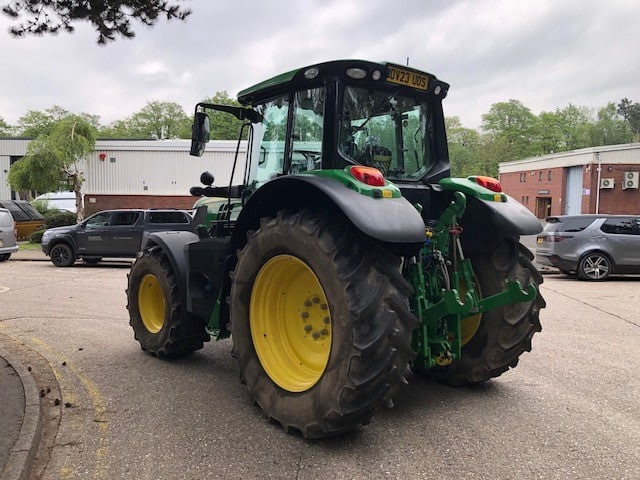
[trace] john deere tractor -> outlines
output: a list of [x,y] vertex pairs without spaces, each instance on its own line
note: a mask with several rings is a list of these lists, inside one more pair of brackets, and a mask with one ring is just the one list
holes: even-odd
[[367,423],[375,412],[390,401],[412,370],[454,385],[484,382],[516,366],[521,353],[530,350],[533,335],[540,330],[539,311],[546,305],[538,290],[543,278],[532,265],[532,255],[519,241],[519,236],[539,233],[540,223],[527,209],[503,192],[498,181],[488,177],[451,178],[442,103],[450,86],[430,74],[396,64],[344,60],[322,63],[284,73],[238,93],[239,107],[200,103],[195,108],[191,155],[202,156],[210,134],[208,111],[223,111],[243,121],[240,138],[247,137],[246,156],[237,152],[230,184],[215,187],[213,175],[203,172],[200,185],[191,189],[193,196],[223,198],[198,212],[198,232],[154,232],[131,270],[127,290],[130,323],[143,350],[161,358],[181,357],[199,349],[212,337],[218,340],[231,336],[242,382],[269,419],[279,422],[286,431],[298,431],[311,438],[341,434]]

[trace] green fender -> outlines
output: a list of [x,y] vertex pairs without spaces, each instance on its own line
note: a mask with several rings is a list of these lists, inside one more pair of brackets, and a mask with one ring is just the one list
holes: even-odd
[[239,216],[233,233],[232,244],[234,248],[241,248],[246,241],[246,232],[259,228],[260,218],[275,215],[277,211],[285,209],[318,208],[340,212],[360,231],[368,237],[395,247],[404,254],[415,254],[425,239],[425,226],[420,214],[405,198],[398,196],[391,198],[376,198],[363,194],[328,176],[316,175],[288,175],[268,181],[249,197]]

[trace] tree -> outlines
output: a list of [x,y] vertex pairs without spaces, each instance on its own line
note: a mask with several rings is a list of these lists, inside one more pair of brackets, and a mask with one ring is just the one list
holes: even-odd
[[[18,119],[16,130],[19,136],[24,137],[35,138],[42,134],[49,135],[52,131],[58,122],[72,114],[68,111],[60,106],[55,105],[43,111],[30,110]],[[99,116],[84,113],[80,113],[78,116],[95,128],[99,126]]]
[[66,185],[76,193],[77,215],[78,223],[84,218],[84,210],[82,204],[81,191],[84,178],[81,168],[81,162],[95,147],[95,128],[83,118],[77,115],[70,115],[55,123],[50,134],[42,134],[28,144],[26,155],[22,159],[14,164],[9,172],[8,179],[9,183],[14,190],[33,190],[41,192],[54,191],[60,189],[62,185]]
[[150,101],[140,111],[134,114],[119,125],[126,128],[130,136],[140,138],[154,138],[161,139],[184,138],[190,138],[190,120],[180,105],[174,102],[170,102]]
[[12,131],[12,127],[8,124],[5,121],[1,116],[0,118],[0,136],[10,136]]
[[526,107],[518,100],[511,99],[507,102],[500,102],[492,105],[489,112],[486,114],[482,115],[482,129],[487,132],[503,139],[510,145],[509,149],[516,156],[510,160],[523,158],[538,153],[536,147],[535,136],[537,125],[537,117]]
[[617,113],[623,117],[630,127],[633,137],[633,141],[640,141],[640,104],[631,101],[625,97],[620,102],[617,107]]
[[478,170],[480,166],[478,157],[481,138],[476,130],[463,127],[458,116],[444,118],[445,122],[447,134],[449,155],[451,167],[452,176],[463,177],[480,174]]
[[11,27],[10,32],[15,38],[30,35],[56,34],[61,30],[73,32],[75,22],[88,21],[98,33],[97,43],[102,45],[115,40],[118,35],[130,39],[136,35],[131,28],[131,20],[136,20],[148,26],[153,26],[162,15],[169,19],[185,20],[191,13],[190,9],[182,8],[170,0],[108,0],[104,1],[90,0],[12,0],[2,4],[2,12],[12,18],[21,22]]
[[589,135],[592,146],[605,145],[614,145],[632,142],[632,136],[630,126],[617,112],[616,106],[612,101],[604,107],[599,110],[597,114],[597,121],[590,125]]
[[[209,113],[211,136],[209,137],[213,140],[237,140],[243,121],[236,119],[233,115],[223,112],[213,111]],[[225,105],[240,106],[239,102],[233,98],[232,99],[226,91],[217,91],[213,97],[203,99],[201,102]],[[246,139],[246,133],[242,137]]]

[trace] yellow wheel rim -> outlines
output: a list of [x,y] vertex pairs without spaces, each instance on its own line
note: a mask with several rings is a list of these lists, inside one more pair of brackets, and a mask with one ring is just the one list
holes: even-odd
[[332,328],[330,312],[325,293],[317,277],[307,264],[296,257],[289,255],[277,255],[264,264],[258,273],[251,293],[249,314],[250,328],[254,347],[262,366],[273,382],[285,390],[292,392],[303,392],[315,385],[322,376],[328,363],[332,342]]
[[138,291],[138,305],[141,318],[144,325],[147,330],[152,333],[156,333],[160,331],[164,325],[166,308],[166,302],[163,290],[157,277],[152,274],[146,274],[141,280]]
[[[461,320],[460,328],[461,332],[461,346],[465,346],[474,337],[478,330],[482,319],[482,313],[477,313]],[[459,291],[460,297],[464,297],[467,291],[466,283],[463,280],[460,284]],[[474,280],[479,298],[482,299],[477,276]]]

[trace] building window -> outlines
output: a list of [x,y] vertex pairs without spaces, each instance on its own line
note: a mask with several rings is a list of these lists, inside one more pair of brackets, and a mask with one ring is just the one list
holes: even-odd
[[541,170],[538,175],[539,181],[542,181],[543,176],[543,172]]
[[551,181],[552,179],[552,172],[550,169],[548,172],[548,181]]

